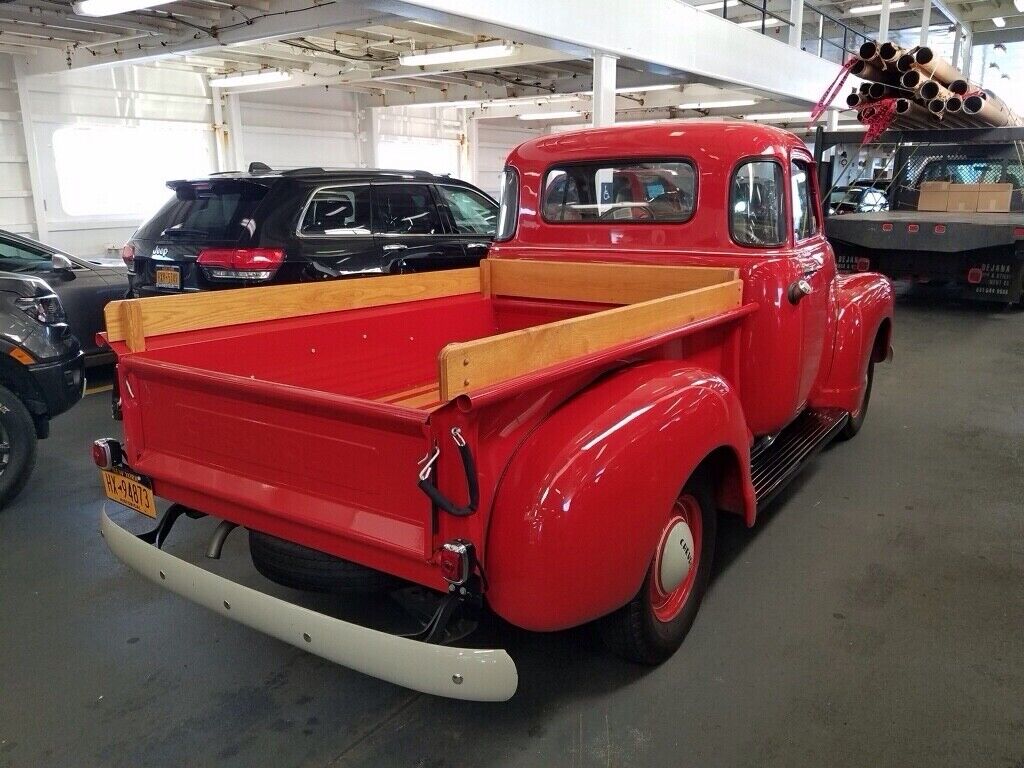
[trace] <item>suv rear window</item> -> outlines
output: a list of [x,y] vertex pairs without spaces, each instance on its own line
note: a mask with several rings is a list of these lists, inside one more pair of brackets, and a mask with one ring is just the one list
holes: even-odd
[[544,185],[542,211],[545,221],[556,223],[607,221],[616,223],[681,222],[688,220],[693,215],[696,196],[696,173],[692,164],[682,160],[612,163],[606,162],[557,167],[548,171]]
[[244,227],[267,192],[267,186],[253,182],[237,180],[212,180],[206,181],[172,183],[175,194],[139,231],[137,238],[144,239],[174,238],[208,240],[237,240],[244,231]]

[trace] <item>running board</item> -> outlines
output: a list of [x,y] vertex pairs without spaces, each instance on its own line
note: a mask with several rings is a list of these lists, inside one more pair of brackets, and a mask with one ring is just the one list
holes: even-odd
[[836,409],[821,410],[806,410],[790,424],[769,443],[757,446],[752,450],[751,463],[751,474],[758,510],[763,509],[807,463],[839,433],[850,418],[846,412]]

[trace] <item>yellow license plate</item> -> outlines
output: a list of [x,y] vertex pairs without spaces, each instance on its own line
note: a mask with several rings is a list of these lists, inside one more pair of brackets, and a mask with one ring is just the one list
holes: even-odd
[[118,469],[106,470],[101,469],[101,480],[107,497],[153,519],[157,515],[153,491],[142,477]]
[[180,270],[176,267],[157,267],[155,270],[155,285],[159,288],[173,289],[178,290],[181,286],[181,275]]

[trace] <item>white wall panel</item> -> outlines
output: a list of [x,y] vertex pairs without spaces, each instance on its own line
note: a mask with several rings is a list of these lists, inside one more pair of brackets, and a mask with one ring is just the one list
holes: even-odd
[[500,174],[504,167],[506,158],[512,149],[524,141],[543,135],[543,129],[514,126],[497,125],[492,122],[479,120],[477,159],[474,178],[470,181],[496,198],[498,191],[498,186]]
[[12,56],[0,53],[0,229],[31,235],[35,233],[35,219],[31,196],[31,189],[19,103],[16,87]]

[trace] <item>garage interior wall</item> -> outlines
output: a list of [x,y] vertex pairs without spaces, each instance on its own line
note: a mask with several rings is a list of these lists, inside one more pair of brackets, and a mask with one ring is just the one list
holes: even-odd
[[[14,56],[0,53],[0,228],[37,236],[63,250],[83,256],[115,252],[166,197],[166,180],[206,174],[218,170],[213,97],[202,73],[156,65],[112,67],[29,77],[20,95]],[[359,96],[339,89],[286,89],[238,95],[243,165],[258,160],[274,168],[370,166],[414,168],[459,176],[496,195],[500,170],[511,147],[543,130],[479,120],[473,160],[467,148],[469,129],[463,113],[453,109],[360,108]],[[37,184],[32,183],[30,148],[26,149],[26,131],[35,148]],[[369,116],[376,121],[376,151],[369,149]],[[28,106],[28,121],[22,120],[21,101]]]

